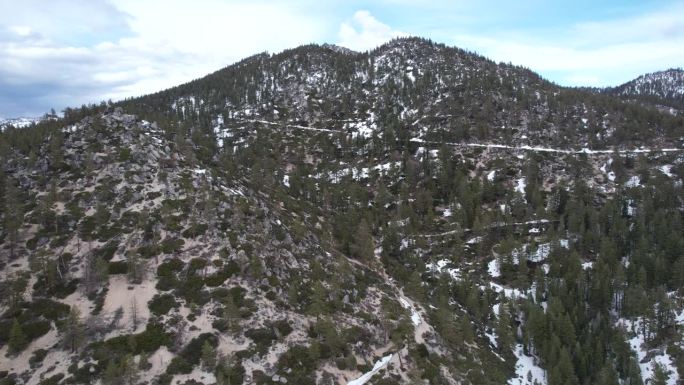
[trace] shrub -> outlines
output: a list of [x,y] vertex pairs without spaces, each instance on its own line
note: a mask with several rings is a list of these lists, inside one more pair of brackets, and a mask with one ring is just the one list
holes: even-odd
[[119,162],[125,162],[129,160],[131,156],[131,149],[126,147],[122,147],[119,149],[118,158]]
[[165,291],[173,289],[177,287],[179,283],[178,281],[175,277],[171,276],[160,276],[158,281],[156,285],[156,289],[160,291]]
[[96,249],[94,252],[95,255],[100,257],[104,260],[107,261],[111,260],[113,256],[118,248],[118,241],[110,241],[100,248]]
[[194,223],[196,224],[191,224],[187,229],[182,232],[183,237],[188,238],[194,238],[205,233],[208,228],[208,224],[198,224]]
[[39,382],[39,385],[56,385],[65,377],[64,373],[59,373],[55,375],[43,380]]
[[221,271],[218,272],[205,278],[205,284],[210,287],[215,287],[219,286],[225,282],[229,278],[239,272],[239,265],[235,261],[231,261],[226,263]]
[[48,352],[44,349],[37,349],[39,350],[35,350],[29,360],[29,364],[32,369],[35,368],[41,364],[46,356]]
[[193,258],[193,259],[189,261],[188,272],[189,274],[193,274],[198,270],[202,269],[206,266],[207,262],[205,259],[201,258]]
[[70,310],[70,306],[59,302],[57,302],[49,299],[41,298],[33,301],[30,306],[29,310],[31,314],[40,315],[50,320],[55,321],[64,318],[69,314]]
[[183,239],[171,238],[166,237],[161,243],[161,249],[163,253],[168,254],[174,253],[179,251],[183,246],[185,242]]
[[128,270],[128,265],[127,261],[117,261],[113,262],[109,262],[108,265],[108,272],[110,275],[114,275],[127,274]]
[[163,294],[161,295],[157,294],[149,301],[148,306],[151,312],[156,315],[162,315],[166,314],[173,308],[177,308],[179,305],[174,296],[170,294]]
[[279,374],[287,378],[289,383],[294,383],[304,385],[313,385],[314,383],[313,373],[316,369],[317,363],[316,359],[311,354],[308,348],[297,344],[281,355],[277,363]]
[[161,277],[164,276],[173,276],[174,273],[180,271],[184,268],[185,264],[183,261],[177,258],[173,258],[173,259],[166,261],[159,265],[157,269],[157,275]]
[[283,320],[278,320],[274,322],[273,321],[273,325],[283,337],[285,337],[290,334],[293,330],[289,323],[288,323],[287,319],[281,319]]
[[218,338],[212,334],[208,333],[203,333],[189,342],[171,362],[167,368],[166,374],[187,374],[191,372],[195,366],[199,365],[202,352],[202,347],[206,341],[211,346],[215,348],[218,344]]
[[257,328],[245,331],[245,336],[253,340],[257,348],[257,352],[261,355],[265,354],[272,343],[277,337],[271,328]]
[[156,245],[146,245],[138,248],[137,251],[142,258],[149,259],[154,257],[159,254],[160,250],[160,248]]
[[23,323],[22,328],[25,335],[28,341],[34,340],[44,335],[50,331],[51,325],[49,321],[42,320],[38,320],[33,322]]
[[103,371],[112,360],[116,361],[128,354],[135,355],[143,353],[151,353],[163,346],[168,346],[171,342],[170,337],[164,330],[162,325],[155,322],[149,322],[144,332],[137,334],[118,336],[105,341],[99,341],[90,344],[84,354],[91,356],[94,360],[98,361],[96,371]]

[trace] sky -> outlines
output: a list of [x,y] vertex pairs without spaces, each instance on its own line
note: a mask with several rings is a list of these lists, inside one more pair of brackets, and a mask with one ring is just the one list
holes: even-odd
[[619,85],[644,73],[684,66],[684,1],[653,0],[583,0],[567,1],[531,0],[505,1],[483,0],[476,1],[344,0],[191,0],[0,0],[0,117],[37,116],[49,111],[112,99],[116,100],[157,91],[201,77],[248,56],[265,51],[273,53],[307,43],[332,43],[360,51],[369,50],[397,36],[419,36],[479,53],[494,60],[528,67],[555,83],[566,86],[604,86]]

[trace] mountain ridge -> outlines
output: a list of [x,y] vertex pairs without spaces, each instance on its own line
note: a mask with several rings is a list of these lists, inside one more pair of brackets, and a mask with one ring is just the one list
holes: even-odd
[[333,47],[307,45],[277,54],[258,54],[195,81],[140,98],[66,110],[63,118],[0,133],[0,271],[0,385],[139,384],[377,385],[402,384],[612,385],[653,381],[673,385],[684,375],[684,295],[683,120],[646,102],[557,86],[529,71],[422,39],[404,38],[365,53],[340,52]]

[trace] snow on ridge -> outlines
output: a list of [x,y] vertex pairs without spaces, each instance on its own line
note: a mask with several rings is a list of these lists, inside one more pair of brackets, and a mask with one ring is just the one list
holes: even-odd
[[592,150],[588,148],[583,148],[579,150],[571,149],[563,149],[522,145],[524,146],[514,146],[498,144],[468,143],[441,142],[433,141],[427,141],[421,138],[411,138],[411,142],[454,146],[459,147],[470,147],[498,149],[539,152],[557,153],[575,155],[580,154],[595,155],[619,153],[620,154],[654,153],[684,152],[684,148],[661,148],[653,149],[643,148],[628,150]]
[[39,123],[43,118],[22,117],[12,118],[0,118],[0,130],[5,130],[3,129],[9,126],[12,126],[16,128],[23,128],[33,125],[31,124]]

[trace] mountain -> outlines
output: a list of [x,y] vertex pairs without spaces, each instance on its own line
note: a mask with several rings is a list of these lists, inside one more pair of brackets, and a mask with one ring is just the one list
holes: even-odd
[[607,148],[645,145],[655,140],[680,138],[682,131],[681,119],[672,119],[649,107],[639,107],[587,91],[558,87],[525,68],[495,63],[478,55],[418,38],[404,38],[395,40],[367,53],[340,52],[325,46],[305,46],[274,55],[263,54],[257,55],[198,80],[152,95],[124,103],[124,107],[143,114],[153,112],[207,126],[220,117],[224,121],[261,118],[273,121],[325,125],[337,120],[339,129],[353,130],[353,124],[369,127],[389,127],[397,134],[398,126],[405,126],[405,137],[419,137],[425,123],[432,127],[426,139],[432,139],[438,132],[441,140],[452,142],[472,139],[509,144],[522,141],[549,146]]
[[684,98],[684,70],[678,68],[646,74],[626,83],[612,89],[611,92],[618,95],[627,96],[652,96],[664,99],[680,99]]
[[535,384],[676,384],[684,375],[683,329],[684,247],[684,120],[649,103],[604,93],[559,87],[527,69],[493,62],[473,53],[418,38],[399,38],[365,54],[329,46],[307,45],[277,54],[258,54],[193,82],[139,98],[66,110],[63,118],[0,133],[2,231],[0,249],[0,384]]
[[19,118],[0,118],[0,130],[4,130],[6,128],[10,126],[17,128],[23,128],[34,124],[39,122],[43,119],[41,118],[17,117]]
[[684,70],[677,68],[642,75],[635,79],[619,86],[602,90],[604,92],[626,98],[631,98],[643,101],[658,106],[663,110],[672,114],[681,113],[684,109]]

